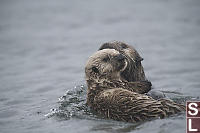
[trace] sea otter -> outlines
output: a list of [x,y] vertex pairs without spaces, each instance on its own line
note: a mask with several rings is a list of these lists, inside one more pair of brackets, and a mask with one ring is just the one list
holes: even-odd
[[[143,58],[142,58],[134,47],[132,47],[132,46],[120,41],[111,41],[109,42],[103,43],[98,50],[109,49],[114,49],[121,53],[126,58],[127,62],[127,66],[125,70],[120,74],[122,80],[127,80],[125,81],[132,82],[136,81],[139,83],[147,80],[146,76],[145,78],[145,73],[142,64]],[[165,96],[165,94],[159,91],[155,90],[153,90],[149,89],[149,92],[146,94],[148,95],[154,98],[154,99],[158,99],[166,97]],[[150,81],[147,82],[151,83]]]
[[128,62],[126,58],[118,51],[114,49],[104,49],[98,51],[92,55],[89,59],[86,64],[85,70],[86,80],[88,88],[87,99],[87,105],[98,114],[106,118],[122,121],[131,122],[145,121],[145,120],[158,117],[163,118],[172,114],[174,114],[185,110],[185,106],[166,99],[162,99],[156,100],[149,96],[143,94],[146,90],[148,93],[148,88],[147,90],[143,89],[149,87],[149,82],[140,82],[140,85],[137,84],[137,82],[126,82],[122,80],[120,74],[126,69]]
[[121,71],[121,76],[124,80],[131,81],[145,81],[146,79],[142,64],[141,63],[141,62],[143,59],[136,50],[135,48],[123,42],[117,41],[110,41],[112,42],[107,42],[101,45],[99,49],[99,50],[108,49],[114,49],[121,53],[121,54],[125,56],[126,59],[128,64],[126,68],[122,73]]

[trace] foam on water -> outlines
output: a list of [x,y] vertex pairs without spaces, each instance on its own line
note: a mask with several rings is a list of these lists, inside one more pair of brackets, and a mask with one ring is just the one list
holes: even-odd
[[83,118],[87,118],[91,116],[94,116],[86,104],[86,101],[87,87],[83,86],[85,85],[81,85],[79,86],[75,86],[74,89],[70,90],[67,90],[65,94],[59,98],[58,99],[59,107],[54,109],[51,109],[50,113],[49,113],[44,116],[49,117],[55,116],[60,118],[61,119],[67,119],[65,120],[72,118],[70,117]]

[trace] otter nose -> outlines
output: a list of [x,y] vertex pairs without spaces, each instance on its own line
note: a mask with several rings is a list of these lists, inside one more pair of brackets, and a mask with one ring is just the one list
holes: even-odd
[[117,59],[115,60],[122,61],[126,58],[121,54],[120,54],[114,57]]

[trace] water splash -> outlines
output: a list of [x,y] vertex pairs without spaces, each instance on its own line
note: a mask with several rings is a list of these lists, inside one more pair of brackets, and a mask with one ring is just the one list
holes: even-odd
[[83,118],[87,118],[93,115],[88,107],[87,108],[86,101],[87,89],[85,85],[78,85],[80,86],[76,86],[71,90],[67,90],[65,94],[62,96],[58,98],[59,107],[56,109],[51,109],[50,113],[49,113],[44,116],[48,117],[52,117],[55,116],[61,119],[65,119],[66,120],[71,118],[72,117]]

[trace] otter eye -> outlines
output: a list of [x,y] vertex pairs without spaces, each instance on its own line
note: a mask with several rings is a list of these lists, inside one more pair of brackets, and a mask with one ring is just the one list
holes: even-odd
[[104,63],[105,62],[109,61],[109,57],[104,57],[106,58],[103,58]]
[[92,71],[96,73],[99,73],[99,71],[96,67],[92,67]]

